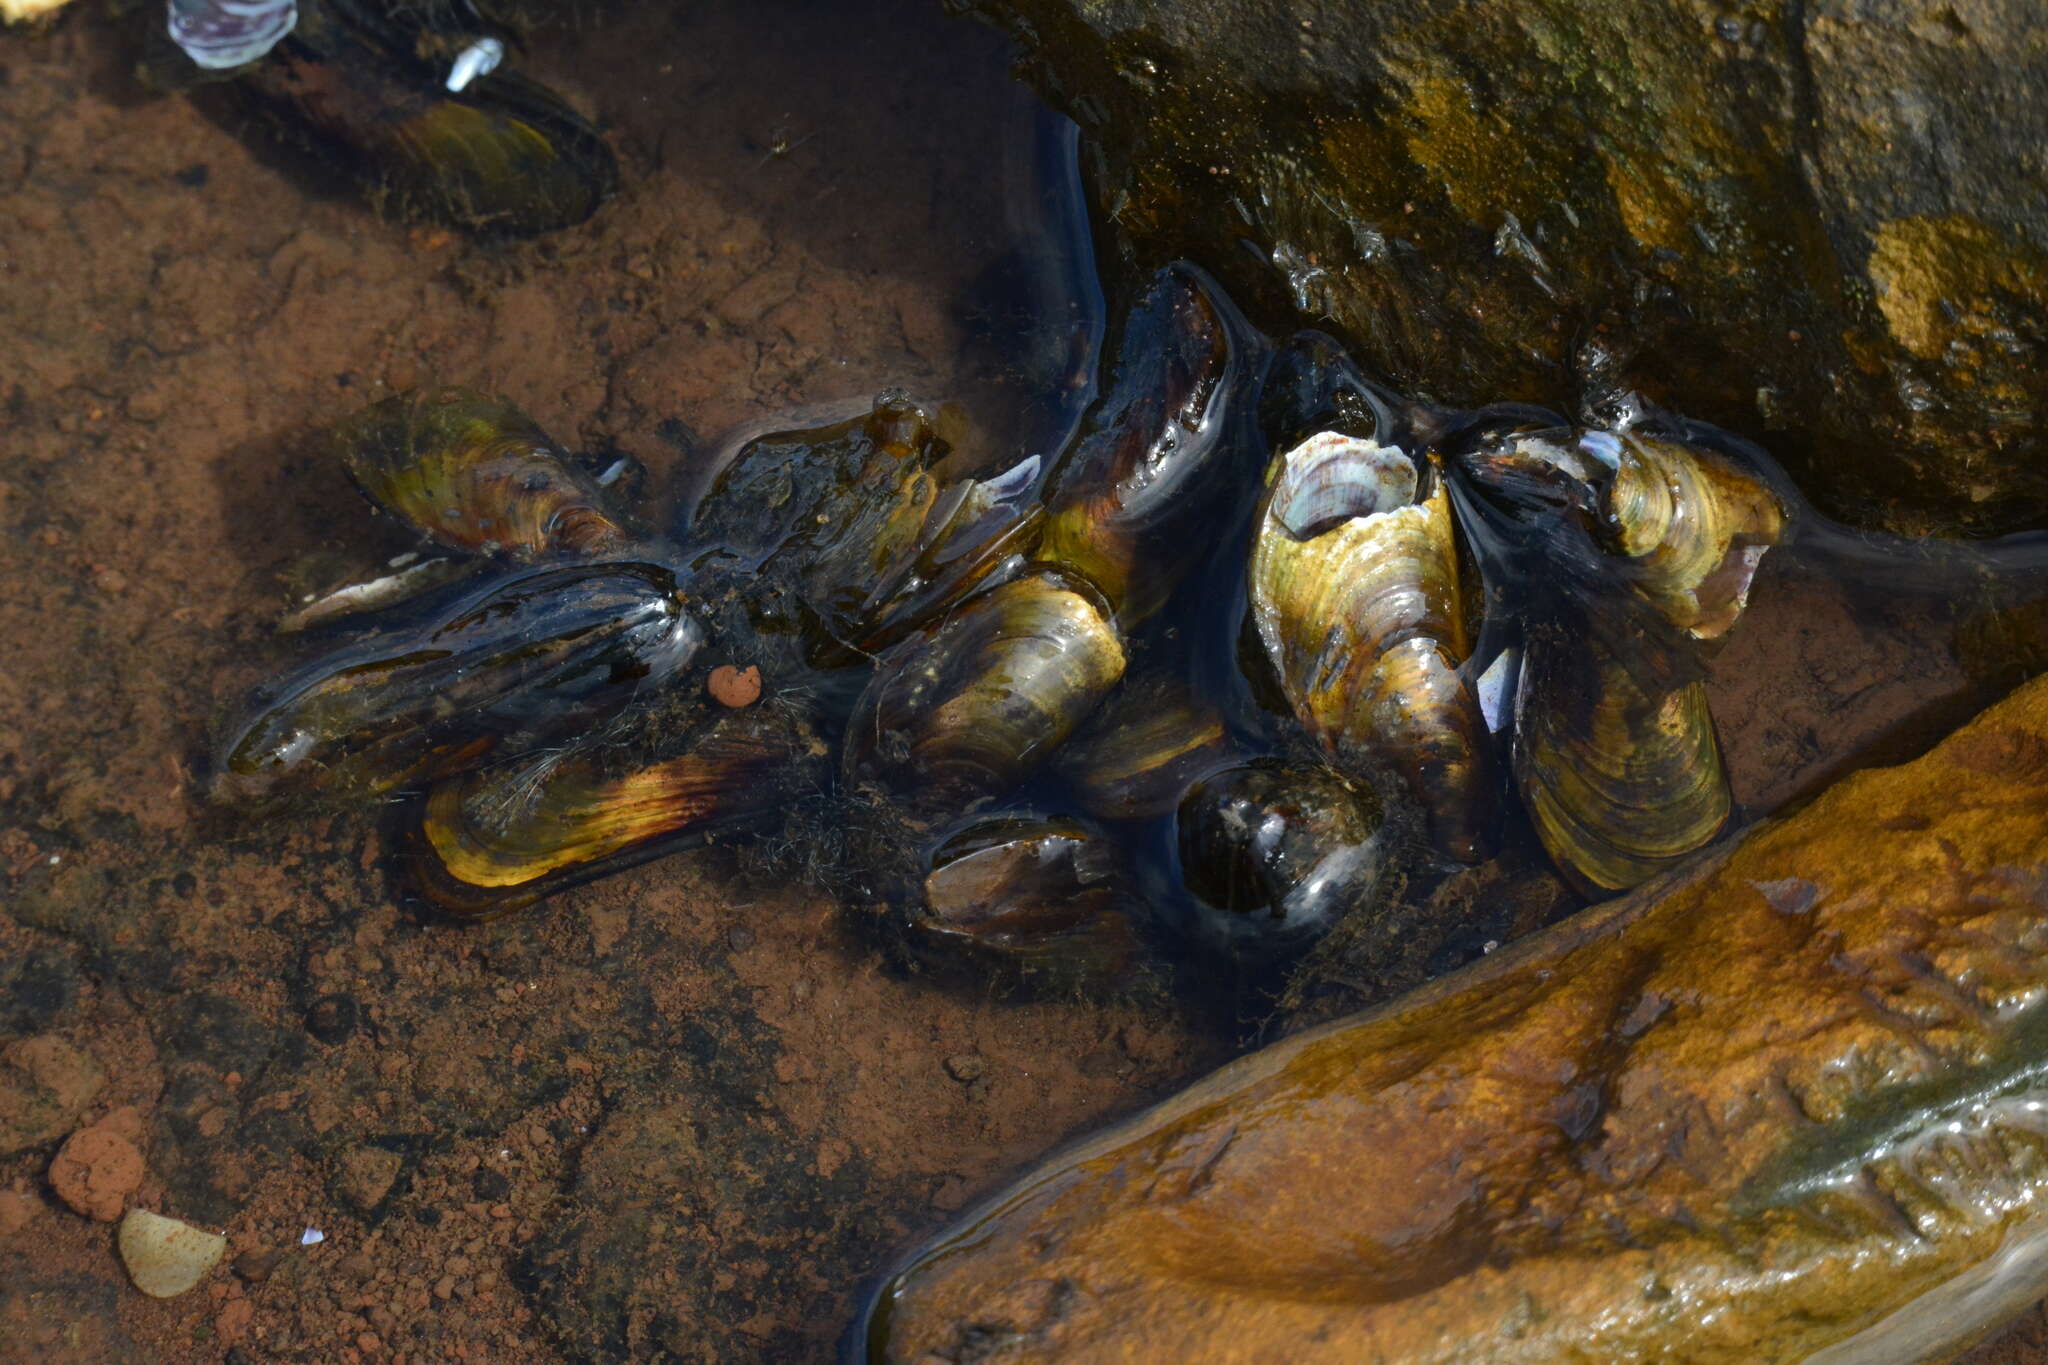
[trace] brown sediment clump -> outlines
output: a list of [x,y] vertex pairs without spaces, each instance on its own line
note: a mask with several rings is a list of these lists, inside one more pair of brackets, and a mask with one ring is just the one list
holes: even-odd
[[757,701],[762,691],[762,678],[758,666],[749,666],[743,669],[727,663],[711,670],[707,683],[708,689],[713,698],[721,704],[733,708],[743,708]]
[[145,1162],[133,1138],[140,1130],[140,1118],[131,1107],[70,1135],[52,1162],[48,1176],[53,1192],[74,1211],[97,1222],[113,1222],[121,1217],[130,1198],[142,1184]]
[[1005,1340],[1005,1359],[1627,1360],[1680,1352],[1690,1362],[1944,1358],[2041,1293],[2048,1144],[2038,1057],[2048,1014],[2048,680],[2036,681],[1910,765],[1851,776],[1799,814],[1724,845],[1700,866],[1597,908],[1383,1009],[1272,1046],[1041,1169],[928,1248],[885,1288],[868,1341],[874,1359],[934,1359],[975,1340]]

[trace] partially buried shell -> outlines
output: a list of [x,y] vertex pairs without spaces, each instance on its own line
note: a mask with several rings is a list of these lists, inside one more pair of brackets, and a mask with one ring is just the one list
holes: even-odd
[[1085,420],[1082,435],[1050,475],[1040,556],[1085,577],[1103,593],[1126,628],[1156,612],[1188,570],[1229,539],[1234,496],[1250,472],[1242,464],[1254,447],[1243,437],[1235,403],[1251,372],[1250,333],[1205,275],[1185,263],[1162,270],[1127,320],[1112,387]]
[[1108,820],[1139,820],[1171,814],[1192,782],[1228,763],[1232,745],[1221,714],[1196,698],[1185,685],[1169,677],[1154,675],[1135,684],[1129,679],[1058,753],[1054,763],[1088,813]]
[[533,236],[587,220],[617,190],[617,162],[595,128],[551,90],[509,71],[491,71],[452,91],[447,78],[461,51],[486,34],[467,7],[402,5],[370,0],[332,0],[303,10],[296,28],[244,81],[260,100],[293,127],[310,132],[339,163],[351,167],[380,208],[398,217],[428,219],[488,235]]
[[452,550],[528,561],[549,556],[596,556],[623,551],[632,538],[604,490],[521,411],[504,400],[462,389],[448,388],[394,396],[363,409],[331,429],[330,445],[364,495],[387,513]]
[[668,678],[687,662],[703,638],[668,570],[650,564],[615,563],[530,570],[462,590],[417,608],[412,620],[361,637],[259,691],[222,746],[213,788],[215,800],[244,806],[290,796],[379,794],[472,764],[502,746],[532,743],[622,705],[641,689]]
[[1118,852],[1097,832],[1073,820],[1026,815],[1004,815],[974,823],[946,840],[933,855],[922,886],[923,904],[913,910],[907,931],[913,953],[932,964],[965,968],[996,985],[1050,991],[1114,984],[1132,973],[1142,951],[1131,920],[1140,907]]
[[771,434],[751,441],[719,476],[691,518],[691,539],[751,559],[769,578],[789,584],[816,633],[812,654],[822,662],[842,661],[891,646],[982,583],[1016,566],[1035,541],[1041,510],[1037,499],[1039,462],[1034,456],[994,478],[944,480],[931,468],[946,451],[925,411],[898,395],[886,394],[863,416],[820,429]]
[[1258,955],[1275,954],[1309,945],[1348,913],[1370,905],[1388,857],[1380,805],[1372,793],[1323,766],[1266,761],[1217,772],[1188,791],[1177,812],[1176,837],[1184,884],[1206,909],[1201,930],[1222,946]]
[[1125,650],[1105,604],[1086,584],[1054,570],[1042,570],[985,591],[964,604],[937,630],[912,636],[883,658],[848,723],[844,764],[851,785],[881,782],[917,811],[936,813],[959,810],[1004,791],[1039,767],[1109,693],[1125,671]]
[[1452,519],[1445,488],[1432,467],[1401,450],[1360,438],[1324,432],[1283,453],[1275,462],[1252,548],[1249,577],[1253,620],[1282,688],[1303,726],[1343,768],[1381,762],[1398,773],[1429,817],[1433,840],[1444,852],[1467,862],[1483,856],[1491,835],[1493,780],[1486,728],[1473,689],[1457,670],[1468,653]]
[[789,800],[814,781],[808,736],[773,712],[763,709],[721,719],[691,738],[681,754],[649,761],[605,750],[543,752],[448,779],[430,790],[405,841],[403,864],[419,894],[438,908],[466,918],[485,917],[525,906],[557,891],[647,859],[716,838],[756,832],[780,819]]

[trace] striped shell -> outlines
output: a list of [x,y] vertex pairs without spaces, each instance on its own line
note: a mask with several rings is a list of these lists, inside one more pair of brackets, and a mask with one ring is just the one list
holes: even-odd
[[1491,813],[1492,776],[1484,722],[1473,689],[1458,671],[1468,652],[1449,499],[1443,486],[1410,455],[1360,438],[1325,432],[1284,453],[1274,464],[1250,560],[1250,596],[1259,636],[1297,718],[1341,768],[1382,761],[1397,771],[1430,818],[1433,837],[1442,851],[1467,862],[1484,856]]

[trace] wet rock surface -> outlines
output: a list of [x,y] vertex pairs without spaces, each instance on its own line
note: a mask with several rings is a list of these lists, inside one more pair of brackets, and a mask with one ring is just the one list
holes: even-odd
[[1339,4],[1316,0],[976,0],[972,7],[1019,36],[1043,85],[1093,134],[1103,204],[1130,251],[1151,262],[1186,255],[1205,262],[1264,323],[1283,315],[1341,331],[1394,386],[1463,407],[1512,399],[1570,408],[1624,386],[1763,442],[1833,515],[1899,529],[1994,531],[2037,526],[2048,507],[2048,463],[2042,456],[2048,326],[2048,37],[2030,0],[1718,5],[1679,0],[1468,5],[1432,0]]
[[1797,815],[1760,826],[1692,867],[1572,919],[1387,1007],[1256,1053],[1045,1166],[971,1216],[891,1284],[868,1342],[877,1360],[971,1359],[975,1343],[1001,1342],[1003,1360],[1244,1359],[1791,1361],[1839,1347],[1843,1358],[1941,1359],[2021,1310],[2041,1291],[2037,1247],[2048,1174],[2037,1051],[2048,970],[2048,680],[2036,681],[1910,765],[1852,775]]

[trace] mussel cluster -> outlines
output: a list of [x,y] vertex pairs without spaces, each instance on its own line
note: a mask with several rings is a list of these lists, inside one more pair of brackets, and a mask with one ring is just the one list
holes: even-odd
[[[605,481],[506,403],[455,390],[392,397],[335,428],[336,454],[368,499],[435,547],[399,574],[350,586],[295,613],[294,625],[338,636],[326,653],[260,691],[225,735],[212,790],[240,806],[299,796],[402,797],[400,846],[408,886],[461,917],[498,913],[646,857],[709,840],[767,835],[857,905],[880,907],[890,940],[917,958],[1056,989],[1126,977],[1164,942],[1194,943],[1238,961],[1283,962],[1343,918],[1367,915],[1390,940],[1403,932],[1388,895],[1488,860],[1503,843],[1540,846],[1565,880],[1589,895],[1636,885],[1716,838],[1733,808],[1700,675],[1704,653],[1738,621],[1760,556],[1787,535],[1795,499],[1757,453],[1712,430],[1638,409],[1614,430],[1583,430],[1533,407],[1448,412],[1394,399],[1319,333],[1271,346],[1197,268],[1177,263],[1156,275],[1122,320],[1099,397],[1064,448],[994,471],[966,469],[923,410],[894,393],[850,421],[747,441],[669,535],[642,530]],[[706,687],[713,669],[759,669],[760,700]]]

